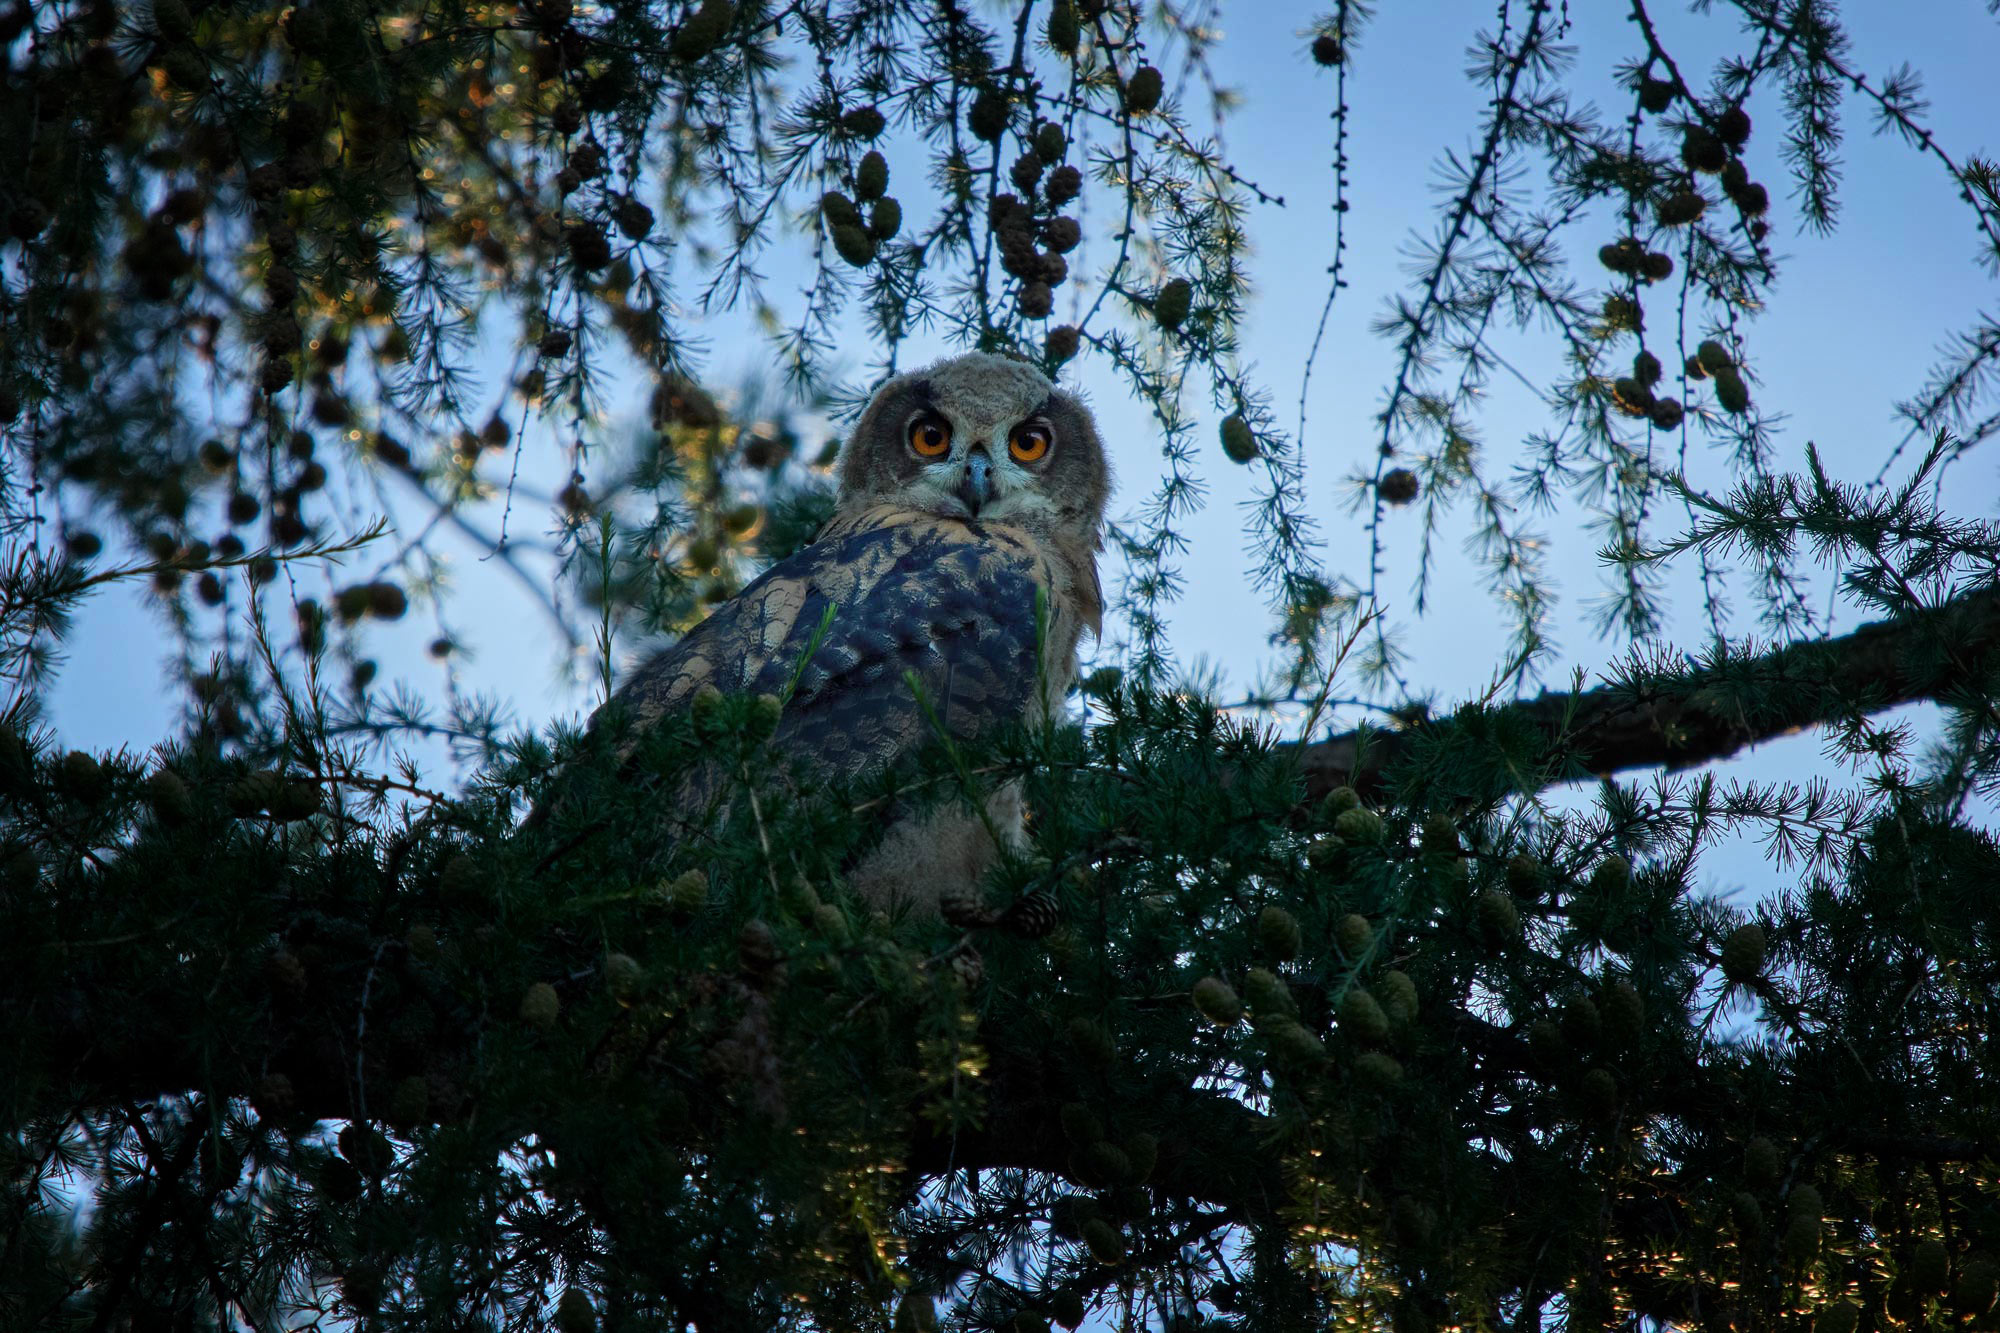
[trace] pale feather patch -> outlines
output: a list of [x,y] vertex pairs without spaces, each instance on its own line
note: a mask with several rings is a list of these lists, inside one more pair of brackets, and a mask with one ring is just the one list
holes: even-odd
[[767,653],[777,650],[792,632],[795,623],[806,601],[807,587],[804,583],[794,582],[772,586],[763,598],[759,608],[763,626],[759,638],[761,649]]
[[[888,911],[904,907],[918,917],[936,918],[943,899],[954,898],[965,908],[975,907],[983,876],[998,854],[985,820],[956,803],[898,822],[850,873],[849,884],[864,901]],[[1008,784],[987,798],[987,815],[1008,845],[1017,848],[1026,844],[1024,809],[1019,784]]]

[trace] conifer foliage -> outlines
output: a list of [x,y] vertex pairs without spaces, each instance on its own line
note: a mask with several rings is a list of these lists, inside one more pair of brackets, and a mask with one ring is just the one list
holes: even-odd
[[[2000,847],[1978,819],[2000,771],[2000,529],[1952,510],[1944,477],[1992,435],[2000,331],[1956,330],[1868,486],[1783,452],[1758,377],[1757,311],[1779,299],[1780,235],[1836,225],[1842,112],[1858,104],[1954,185],[1987,269],[2000,262],[2000,173],[1931,132],[1917,76],[1866,74],[1832,0],[1730,0],[1672,16],[1633,0],[1622,51],[1571,50],[1567,6],[1536,0],[1467,6],[1482,108],[1410,278],[1379,321],[1396,365],[1351,488],[1373,549],[1360,578],[1326,567],[1296,440],[1245,363],[1247,248],[1273,191],[1238,172],[1198,117],[1229,106],[1207,63],[1228,7],[1175,0],[526,0],[14,0],[0,15],[0,526],[0,1326],[10,1329],[978,1330],[1640,1327],[1870,1330],[2000,1327]],[[1116,644],[1062,718],[832,791],[791,770],[769,699],[708,698],[620,758],[594,733],[508,734],[495,704],[384,688],[368,636],[418,610],[438,618],[433,657],[456,652],[439,533],[483,544],[609,674],[618,635],[682,628],[814,531],[831,453],[806,458],[807,408],[852,406],[834,362],[857,332],[888,362],[940,329],[959,343],[1107,370],[1153,413],[1163,454],[1116,530]],[[1246,527],[1280,662],[1247,707],[1225,709],[1177,679],[1164,621],[1205,468],[1256,476]],[[116,583],[148,588],[182,661],[186,726],[148,751],[67,750],[42,718],[71,614]],[[1400,514],[1432,540],[1460,520],[1515,631],[1501,685],[1456,709],[1431,708],[1376,593]],[[964,801],[1020,782],[1032,840],[1001,858],[967,921],[891,917],[850,896],[843,876],[893,813]],[[1588,512],[1614,578],[1603,627],[1629,644],[1593,688],[1518,697],[1545,661],[1552,579],[1524,511],[1561,500]],[[1332,115],[1329,311],[1347,298],[1349,71],[1367,61],[1370,4],[1341,0],[1299,33],[1299,69]],[[700,380],[706,317],[755,311],[800,407],[761,414]],[[1476,426],[1506,336],[1552,329],[1561,356],[1538,368],[1547,432],[1503,457]],[[1700,765],[1807,726],[1854,782],[1722,783]],[[1767,843],[1777,893],[1731,900],[1703,877],[1703,851],[1739,833]],[[1713,646],[1689,655],[1659,642],[1665,584],[1685,570],[1706,593]],[[732,776],[697,818],[663,820],[656,796],[696,763]],[[447,789],[397,754],[436,737],[460,747],[470,775]],[[1385,725],[1328,735],[1336,680],[1367,692]],[[1704,78],[1673,45],[1688,28],[1740,47]],[[1945,720],[1927,749],[1879,715],[1918,700]],[[1824,634],[1814,580],[1833,580],[1864,628]],[[638,384],[651,429],[620,440],[610,397]],[[1732,569],[1766,638],[1727,638]],[[1611,72],[1624,104],[1601,110],[1571,82]]]

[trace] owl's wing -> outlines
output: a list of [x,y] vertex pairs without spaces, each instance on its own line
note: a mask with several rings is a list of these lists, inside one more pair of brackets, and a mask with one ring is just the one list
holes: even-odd
[[932,726],[905,675],[914,672],[934,714],[954,737],[967,738],[1027,717],[1042,688],[1036,602],[1049,586],[1049,566],[1027,543],[954,520],[916,518],[822,540],[774,566],[670,648],[641,667],[616,694],[637,737],[650,722],[684,706],[704,684],[726,692],[782,694],[798,675],[774,739],[796,762],[825,778],[843,781],[886,765],[930,739]]

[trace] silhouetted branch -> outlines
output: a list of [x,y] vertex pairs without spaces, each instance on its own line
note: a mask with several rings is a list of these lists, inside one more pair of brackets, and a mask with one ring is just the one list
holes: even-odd
[[1396,769],[1453,728],[1536,732],[1545,738],[1552,764],[1522,774],[1535,787],[1659,765],[1679,769],[1724,759],[1754,745],[1810,727],[1848,722],[1913,701],[1979,697],[1988,676],[2000,665],[2000,590],[1987,589],[1963,596],[1918,618],[1871,623],[1843,637],[1788,646],[1759,656],[1740,650],[1646,680],[1641,686],[1620,682],[1577,694],[1551,692],[1518,704],[1467,708],[1452,717],[1399,730],[1362,729],[1308,745],[1301,759],[1309,797],[1315,801],[1343,783],[1373,797],[1385,792]]

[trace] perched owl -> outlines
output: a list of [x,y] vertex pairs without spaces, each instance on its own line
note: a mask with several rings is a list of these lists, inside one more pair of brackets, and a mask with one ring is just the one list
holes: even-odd
[[[913,672],[944,730],[963,740],[1009,723],[1038,720],[1059,705],[1074,676],[1079,637],[1100,627],[1100,590],[1096,566],[1110,481],[1105,453],[1088,410],[1028,365],[988,354],[967,354],[891,380],[871,400],[839,458],[836,514],[812,544],[777,564],[630,677],[612,698],[634,736],[709,685],[725,693],[783,693],[804,660],[773,739],[799,766],[827,780],[846,781],[892,766],[933,739],[933,726],[906,676]],[[858,891],[876,904],[930,912],[971,890],[996,851],[985,824],[971,812],[947,806],[896,824],[850,877]],[[1003,789],[988,802],[994,827],[1017,839],[1023,822],[1018,791]],[[1038,649],[1037,597],[1046,598],[1046,628]],[[829,606],[834,609],[823,638],[812,646]]]

